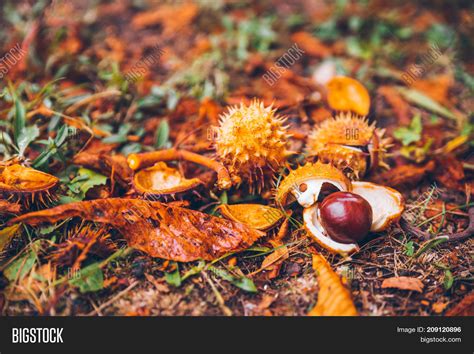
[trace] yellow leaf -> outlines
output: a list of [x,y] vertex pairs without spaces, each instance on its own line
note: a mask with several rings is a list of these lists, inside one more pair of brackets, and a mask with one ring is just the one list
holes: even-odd
[[320,255],[313,255],[313,268],[317,273],[318,277],[319,289],[318,300],[316,306],[307,314],[310,316],[357,316],[358,314],[354,304],[352,300],[350,292],[345,288],[337,274],[333,270],[325,258]]
[[284,216],[284,214],[281,210],[264,205],[256,204],[236,204],[232,205],[222,204],[219,208],[220,213],[227,218],[237,222],[239,222],[252,228],[259,230],[268,230],[276,225]]
[[449,141],[442,149],[445,153],[447,153],[451,152],[468,141],[468,136],[466,135],[461,135]]
[[279,247],[273,252],[266,257],[262,263],[261,269],[265,269],[276,263],[280,262],[288,258],[289,256],[288,248],[286,246],[282,246],[280,247]]
[[20,224],[16,224],[9,227],[5,227],[4,229],[0,230],[0,252],[3,251],[10,241],[15,235],[19,229],[20,228]]

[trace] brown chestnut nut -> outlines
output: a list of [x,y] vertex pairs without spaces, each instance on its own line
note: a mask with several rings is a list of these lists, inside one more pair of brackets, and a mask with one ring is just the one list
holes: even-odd
[[343,243],[355,243],[363,240],[370,230],[372,222],[372,209],[368,201],[359,195],[348,192],[337,192],[330,195],[323,200],[320,206],[320,220],[329,237],[338,242]]

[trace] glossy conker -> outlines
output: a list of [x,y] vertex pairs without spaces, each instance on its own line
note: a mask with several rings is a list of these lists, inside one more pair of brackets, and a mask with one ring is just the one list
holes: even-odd
[[326,197],[322,202],[320,206],[320,220],[329,237],[338,242],[343,243],[356,243],[364,239],[370,230],[372,222],[372,208],[366,199],[356,194],[348,192],[336,192]]

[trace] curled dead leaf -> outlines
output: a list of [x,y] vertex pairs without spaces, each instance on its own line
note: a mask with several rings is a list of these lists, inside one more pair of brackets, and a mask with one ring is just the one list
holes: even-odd
[[392,187],[403,187],[415,185],[419,183],[423,179],[427,173],[433,172],[436,167],[436,163],[434,161],[430,161],[424,165],[419,167],[415,165],[400,165],[374,177],[374,181],[382,185]]
[[407,290],[416,291],[421,293],[423,291],[424,285],[422,281],[416,278],[410,277],[400,276],[402,277],[393,277],[385,279],[384,280],[381,287],[384,289],[387,288],[394,288],[402,290]]
[[433,304],[432,303],[432,308],[435,313],[439,314],[443,312],[449,304],[449,302],[443,302],[439,301],[441,302],[437,302]]
[[307,32],[297,32],[292,35],[292,40],[298,44],[307,55],[315,57],[326,57],[332,54],[332,49],[324,45],[319,39]]
[[289,255],[289,251],[287,246],[281,246],[277,248],[276,248],[274,252],[270,253],[263,261],[261,267],[262,270],[271,267],[271,266],[282,262],[287,259],[288,259]]
[[400,94],[394,87],[390,86],[381,86],[377,89],[377,93],[384,97],[389,105],[391,106],[398,119],[398,122],[403,125],[408,125],[410,122],[410,114],[409,107],[408,103],[404,100]]
[[130,247],[140,250],[154,257],[183,262],[187,262],[201,259],[212,260],[231,252],[243,251],[265,234],[236,222],[216,217],[196,211],[157,202],[133,199],[110,198],[66,204],[54,208],[26,214],[9,221],[10,224],[23,222],[29,225],[36,225],[42,223],[53,223],[73,217],[79,217],[85,220],[108,224],[118,230],[126,239]]
[[474,316],[474,291],[471,291],[470,293],[466,295],[463,299],[452,308],[448,311],[447,311],[445,315],[448,316]]
[[170,34],[177,33],[182,30],[185,29],[198,13],[198,6],[191,2],[177,5],[163,5],[155,10],[140,13],[134,16],[132,20],[132,27],[136,29],[140,29],[152,26],[160,23],[164,29],[164,33],[168,35]]
[[20,228],[20,225],[11,225],[13,226],[6,227],[1,230],[0,231],[0,251],[1,253],[10,242],[12,238],[16,235]]
[[313,254],[313,269],[317,272],[319,288],[318,300],[316,306],[307,314],[310,316],[357,316],[358,314],[354,304],[352,300],[350,292],[344,287],[339,277],[333,270],[325,258],[321,255]]

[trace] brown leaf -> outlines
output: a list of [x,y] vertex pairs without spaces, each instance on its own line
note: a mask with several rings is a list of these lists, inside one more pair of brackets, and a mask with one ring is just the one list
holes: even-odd
[[313,269],[317,272],[319,288],[318,300],[316,306],[307,314],[310,316],[357,316],[358,314],[354,304],[352,300],[350,292],[345,288],[337,274],[332,269],[326,259],[322,256],[317,254],[313,254]]
[[431,161],[426,164],[419,167],[415,165],[401,165],[393,168],[381,174],[374,176],[373,181],[386,186],[393,187],[405,187],[415,185],[419,183],[424,177],[428,173],[433,171],[436,165],[434,161]]
[[154,257],[183,262],[187,262],[201,259],[206,260],[213,260],[227,253],[245,250],[259,238],[265,234],[239,223],[216,217],[196,211],[155,202],[133,199],[110,198],[66,204],[50,209],[26,214],[9,221],[10,224],[22,222],[32,225],[48,222],[52,223],[74,217],[79,217],[85,220],[108,224],[117,229],[126,239],[130,247],[140,250]]
[[398,91],[394,87],[390,86],[382,86],[377,89],[377,92],[383,96],[387,101],[388,104],[390,105],[397,116],[399,124],[404,125],[408,125],[410,122],[410,111],[408,103],[402,97]]
[[0,215],[5,214],[16,214],[20,213],[21,209],[21,205],[17,203],[12,203],[5,200],[0,200]]
[[466,295],[463,299],[445,314],[447,316],[474,316],[474,291],[471,291],[470,293]]
[[197,14],[198,12],[198,6],[190,2],[186,2],[178,5],[161,5],[156,10],[147,12],[142,12],[134,16],[132,20],[132,26],[136,29],[140,29],[158,24],[162,25],[164,29],[163,31],[165,35],[176,33],[188,26]]
[[463,181],[465,176],[464,173],[464,169],[462,163],[453,156],[445,156],[438,159],[438,165],[437,172],[435,175],[437,180],[443,185],[450,189],[455,189],[460,191],[464,191],[464,186]]
[[438,314],[443,312],[445,308],[449,305],[449,302],[437,302],[433,304],[432,303],[432,308],[435,313],[439,313]]
[[291,38],[294,42],[296,42],[307,55],[315,57],[326,57],[331,55],[332,51],[317,38],[306,32],[297,32],[292,35]]
[[402,290],[409,290],[416,291],[422,293],[424,285],[421,280],[411,277],[407,277],[403,276],[401,277],[393,277],[385,279],[384,280],[381,287],[384,289],[387,288],[394,288]]
[[283,241],[282,241],[286,236],[288,234],[289,228],[289,223],[292,212],[290,209],[288,212],[287,210],[287,216],[283,222],[282,223],[277,233],[275,233],[273,237],[269,238],[268,241],[273,247],[277,247],[283,245]]
[[209,98],[204,98],[199,108],[199,112],[198,121],[201,122],[208,122],[212,124],[218,124],[219,115],[222,110],[221,106],[216,102],[213,100]]
[[452,76],[444,74],[433,77],[429,79],[419,79],[414,81],[411,85],[416,89],[444,105],[449,104],[448,96],[448,92],[454,81]]
[[263,311],[268,309],[276,299],[274,296],[266,294],[264,294],[260,303],[257,305],[259,312],[263,312]]

